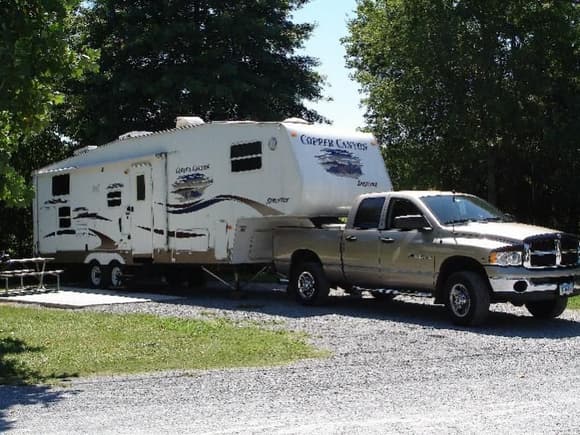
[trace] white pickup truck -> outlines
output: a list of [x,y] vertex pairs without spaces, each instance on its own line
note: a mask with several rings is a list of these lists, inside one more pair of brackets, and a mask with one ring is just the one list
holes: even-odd
[[426,294],[435,298],[435,303],[445,304],[453,322],[462,325],[476,325],[485,321],[491,303],[510,302],[516,305],[525,305],[531,314],[540,318],[555,318],[564,311],[569,297],[580,294],[580,242],[578,237],[551,229],[517,223],[480,198],[467,194],[433,191],[403,191],[369,194],[358,197],[350,212],[346,225],[327,225],[296,228],[279,228],[274,235],[274,260],[277,270],[289,277],[289,291],[303,304],[321,304],[328,297],[330,287],[339,286],[348,290],[355,288],[370,290],[375,297],[387,299],[402,293]]

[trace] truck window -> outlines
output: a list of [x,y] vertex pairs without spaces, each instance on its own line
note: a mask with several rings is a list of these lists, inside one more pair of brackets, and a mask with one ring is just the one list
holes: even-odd
[[423,215],[423,213],[419,210],[415,204],[408,200],[399,198],[395,198],[391,200],[389,208],[386,228],[390,229],[394,227],[394,221],[396,217],[414,215]]
[[230,150],[231,168],[231,172],[241,172],[261,169],[262,165],[262,143],[258,141],[248,143],[232,145]]
[[62,175],[52,176],[52,195],[57,196],[68,195],[70,192],[70,174],[64,174]]
[[381,213],[384,205],[385,199],[384,197],[376,197],[372,198],[367,198],[362,200],[358,208],[353,227],[359,229],[377,229],[379,226]]

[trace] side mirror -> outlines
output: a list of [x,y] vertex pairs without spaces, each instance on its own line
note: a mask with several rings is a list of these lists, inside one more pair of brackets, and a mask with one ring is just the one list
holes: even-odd
[[394,222],[394,228],[406,231],[413,230],[431,229],[430,225],[423,215],[407,215],[403,216],[395,217]]

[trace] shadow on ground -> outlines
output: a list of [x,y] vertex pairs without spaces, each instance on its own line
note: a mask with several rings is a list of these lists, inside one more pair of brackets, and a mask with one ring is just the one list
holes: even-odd
[[325,305],[320,307],[302,306],[287,296],[285,289],[277,284],[256,283],[237,294],[233,293],[225,287],[212,282],[203,288],[191,289],[165,289],[168,292],[185,298],[166,303],[188,305],[213,309],[262,313],[267,315],[294,318],[316,317],[330,315],[340,315],[389,321],[418,325],[426,328],[465,331],[481,334],[510,337],[557,339],[580,336],[580,322],[564,318],[545,320],[534,318],[523,308],[506,308],[509,304],[500,304],[492,305],[490,315],[486,323],[478,327],[458,327],[451,323],[443,306],[433,304],[430,299],[423,299],[407,297],[399,298],[389,302],[381,301],[373,298],[349,295],[334,291]]
[[38,381],[42,381],[42,376],[38,373],[32,370],[24,364],[11,357],[19,353],[40,351],[40,349],[29,346],[22,340],[8,337],[0,339],[0,432],[8,431],[12,426],[9,417],[9,412],[12,407],[18,405],[25,405],[41,404],[45,406],[53,402],[60,400],[61,394],[52,390],[50,386],[33,385],[32,382]]

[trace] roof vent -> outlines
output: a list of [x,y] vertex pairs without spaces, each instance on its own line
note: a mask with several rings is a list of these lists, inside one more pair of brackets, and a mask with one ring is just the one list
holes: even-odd
[[73,151],[73,155],[76,156],[80,155],[85,154],[98,148],[98,146],[94,145],[91,145],[80,148],[79,148]]
[[118,137],[119,140],[123,140],[127,139],[140,137],[145,136],[152,134],[152,132],[148,131],[132,131],[127,133],[123,134]]
[[205,124],[205,123],[202,118],[193,116],[180,116],[176,118],[176,128],[189,127],[197,126],[200,125]]
[[292,117],[284,120],[283,123],[302,124],[309,125],[310,123],[302,118]]

